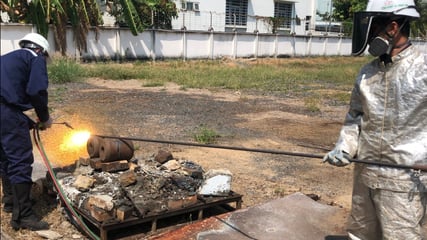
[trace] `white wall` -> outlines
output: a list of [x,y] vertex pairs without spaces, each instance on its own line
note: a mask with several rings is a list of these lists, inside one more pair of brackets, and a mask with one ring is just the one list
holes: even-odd
[[[117,58],[142,59],[147,58],[151,59],[178,58],[184,59],[195,58],[215,59],[225,57],[237,58],[244,57],[273,57],[286,55],[291,56],[336,55],[350,55],[351,49],[351,39],[335,37],[313,36],[297,36],[247,33],[206,31],[195,31],[151,30],[145,31],[137,36],[133,36],[129,29],[125,29],[113,27],[102,27],[100,31],[99,39],[95,41],[95,32],[90,30],[87,40],[87,52],[80,53],[75,46],[71,29],[67,30],[67,49],[66,53],[69,57],[86,59],[101,58],[113,59]],[[35,31],[31,25],[7,24],[1,23],[1,50],[2,54],[18,48],[18,41],[27,33]],[[50,30],[49,40],[52,52],[55,48],[52,35]]]
[[[90,30],[87,40],[88,51],[80,54],[73,41],[73,32],[68,28],[67,35],[67,56],[79,59],[97,59],[101,58],[110,59],[124,58],[131,59],[164,59],[168,58],[191,59],[216,59],[225,57],[236,58],[254,57],[309,56],[327,56],[342,55],[349,56],[351,52],[351,39],[331,36],[300,36],[230,32],[188,31],[167,31],[163,30],[145,31],[137,36],[133,36],[129,29],[112,28],[100,28],[99,40],[95,40],[95,32]],[[18,41],[26,34],[35,30],[31,25],[7,24],[1,23],[1,55],[18,48]],[[427,52],[427,43],[423,41],[413,41],[422,51]],[[51,54],[55,48],[52,33],[48,37],[51,47]]]

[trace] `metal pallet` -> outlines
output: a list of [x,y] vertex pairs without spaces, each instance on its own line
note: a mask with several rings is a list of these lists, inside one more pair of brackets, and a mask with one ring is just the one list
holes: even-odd
[[[109,234],[110,231],[117,230],[126,231],[127,228],[134,227],[138,225],[151,224],[151,233],[156,232],[158,228],[157,223],[158,220],[165,219],[180,215],[189,214],[197,211],[197,220],[203,219],[204,214],[204,210],[216,207],[220,207],[228,211],[233,211],[242,207],[242,195],[232,192],[227,196],[216,197],[210,196],[208,197],[198,196],[197,203],[180,209],[168,211],[160,214],[148,214],[142,217],[132,217],[123,221],[116,220],[105,222],[99,222],[86,212],[78,208],[74,208],[82,217],[87,222],[95,228],[99,233],[100,240],[108,240]],[[231,203],[235,203],[234,207],[229,204]]]

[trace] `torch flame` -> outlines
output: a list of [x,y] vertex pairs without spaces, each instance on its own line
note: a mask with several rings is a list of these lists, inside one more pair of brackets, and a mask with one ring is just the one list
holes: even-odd
[[90,136],[91,135],[89,131],[76,131],[74,132],[68,136],[65,137],[64,141],[61,145],[61,150],[76,150],[84,146],[86,146],[88,140]]

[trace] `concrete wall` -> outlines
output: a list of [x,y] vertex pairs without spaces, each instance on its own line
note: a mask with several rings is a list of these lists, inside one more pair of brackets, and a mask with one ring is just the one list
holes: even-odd
[[[77,50],[73,41],[73,35],[70,29],[67,34],[67,56],[78,58],[136,58],[140,59],[149,58],[154,59],[177,58],[188,59],[198,58],[213,59],[227,57],[237,58],[244,57],[265,57],[290,56],[335,55],[349,55],[351,50],[351,39],[336,37],[312,36],[297,36],[232,32],[184,31],[147,30],[137,36],[132,35],[129,29],[111,28],[100,28],[99,40],[95,40],[95,32],[90,30],[87,41],[88,51],[81,53]],[[19,39],[26,34],[35,30],[31,25],[9,24],[1,24],[1,53],[3,54],[17,48]],[[55,49],[51,33],[48,38],[51,45],[51,52]]]
[[[80,53],[73,42],[73,34],[70,29],[67,33],[67,56],[79,59],[115,59],[119,58],[134,59],[166,59],[170,58],[189,59],[216,59],[225,57],[236,58],[258,57],[309,56],[318,56],[351,55],[351,38],[324,36],[302,36],[244,33],[233,32],[183,31],[147,30],[137,36],[133,36],[129,29],[113,28],[100,28],[99,40],[95,40],[95,31],[89,31],[87,43],[88,51]],[[28,33],[36,31],[32,25],[10,24],[1,24],[1,55],[18,48],[18,40]],[[427,52],[427,42],[414,42],[422,50]],[[51,55],[55,48],[52,34],[51,32],[48,38],[51,45]]]

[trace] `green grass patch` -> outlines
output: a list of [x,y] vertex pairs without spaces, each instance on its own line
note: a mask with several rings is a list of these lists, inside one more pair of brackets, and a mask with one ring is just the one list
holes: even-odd
[[219,134],[218,134],[213,130],[205,126],[200,126],[193,135],[194,140],[199,143],[207,144],[211,144],[215,143],[220,136]]
[[320,105],[319,96],[315,96],[317,95],[315,94],[308,97],[304,98],[304,105],[308,111],[313,112],[320,112],[320,108],[319,103]]
[[59,83],[76,82],[82,80],[84,72],[82,66],[72,59],[61,57],[54,57],[48,65],[48,74],[50,82],[55,83]]
[[[237,90],[245,90],[245,89],[291,93],[298,96],[305,96],[309,93],[319,94],[321,90],[334,90],[346,93],[332,94],[325,96],[320,96],[320,100],[332,100],[337,102],[346,101],[349,97],[348,91],[353,87],[354,80],[360,68],[369,61],[369,57],[311,57],[309,58],[295,58],[279,59],[265,58],[255,59],[197,60],[181,61],[183,60],[149,61],[136,61],[132,63],[118,63],[112,62],[81,64],[73,63],[65,59],[51,65],[49,75],[54,82],[69,82],[81,77],[88,78],[98,78],[110,80],[117,80],[138,79],[143,80],[145,87],[164,86],[168,81],[180,85],[181,89],[196,88],[221,88]],[[308,98],[307,107],[315,112],[315,102]]]

